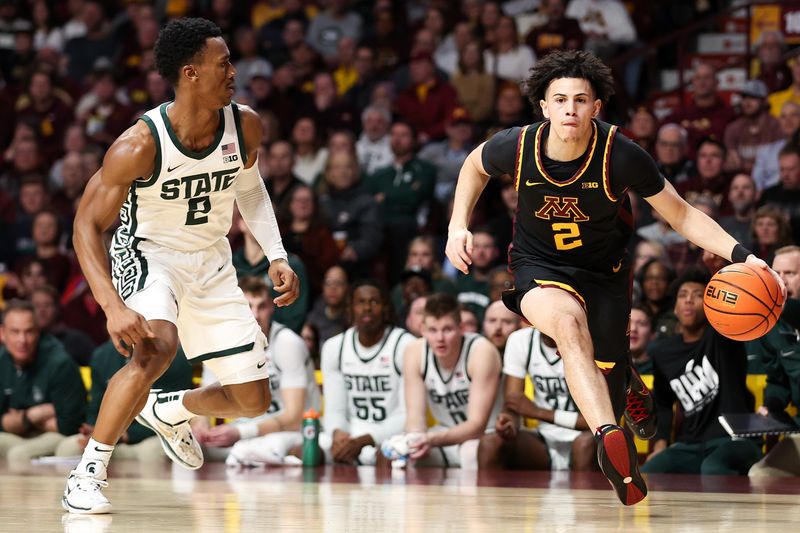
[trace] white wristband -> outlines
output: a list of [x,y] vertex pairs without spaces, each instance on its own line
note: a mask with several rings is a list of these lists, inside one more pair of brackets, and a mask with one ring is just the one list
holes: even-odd
[[576,427],[578,418],[578,412],[574,412],[561,410],[554,410],[554,422],[556,425],[573,429]]
[[259,436],[260,432],[258,423],[254,422],[248,422],[244,423],[235,425],[239,433],[242,440],[247,439],[251,439]]

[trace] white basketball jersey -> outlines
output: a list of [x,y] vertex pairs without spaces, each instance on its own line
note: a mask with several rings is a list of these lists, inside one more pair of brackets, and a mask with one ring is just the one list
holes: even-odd
[[[504,354],[504,374],[522,379],[530,375],[534,388],[534,404],[543,409],[577,412],[578,410],[568,391],[562,360],[555,347],[552,348],[543,344],[540,331],[530,326],[514,332],[509,336]],[[573,440],[579,431],[540,421],[538,425],[539,432],[546,438],[554,440]]]
[[[422,341],[423,361],[422,374],[428,395],[428,403],[431,413],[440,425],[446,427],[452,427],[467,420],[467,412],[471,379],[468,372],[468,363],[475,341],[483,336],[475,333],[465,333],[463,339],[459,357],[454,368],[449,372],[441,369],[435,356],[426,341]],[[486,428],[494,428],[496,419],[502,407],[502,386],[498,386],[498,392]]]
[[[312,408],[319,412],[321,408],[321,395],[315,379],[313,361],[309,355],[304,362],[301,376],[294,375],[298,367],[297,362],[291,359],[298,357],[298,351],[287,352],[280,349],[287,344],[280,341],[288,337],[303,344],[302,338],[289,328],[276,322],[272,322],[269,334],[269,343],[265,352],[269,377],[269,385],[271,393],[271,404],[266,414],[274,414],[284,410],[284,405],[281,392],[281,387],[294,388],[296,383],[305,383],[305,410]],[[291,371],[285,370],[285,366],[293,367]],[[275,353],[276,349],[280,353]]]
[[395,327],[387,328],[383,338],[377,345],[367,348],[360,344],[356,329],[352,327],[336,337],[342,336],[339,348],[339,368],[344,379],[347,395],[348,418],[351,426],[351,434],[357,435],[367,431],[370,426],[382,422],[396,410],[405,407],[400,405],[402,383],[401,379],[403,350],[414,337],[404,329]]
[[[155,143],[156,149],[153,173],[148,177],[141,177],[132,183],[127,198],[120,211],[121,224],[114,236],[110,253],[116,257],[115,267],[124,269],[128,263],[137,261],[139,242],[147,240],[157,245],[180,251],[196,251],[209,247],[225,236],[230,229],[235,195],[235,179],[247,161],[238,108],[234,102],[219,111],[219,125],[215,138],[203,152],[193,152],[180,143],[167,116],[168,102],[146,112],[141,118],[148,127]],[[119,290],[124,299],[133,290]],[[129,284],[136,284],[137,280],[121,280]]]

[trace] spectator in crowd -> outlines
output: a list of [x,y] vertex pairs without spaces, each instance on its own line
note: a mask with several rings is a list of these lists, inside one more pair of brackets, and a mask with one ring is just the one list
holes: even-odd
[[[653,450],[641,470],[646,473],[716,474],[728,475],[745,474],[761,455],[760,449],[753,441],[746,439],[731,439],[717,420],[721,413],[745,413],[753,411],[752,398],[746,388],[747,361],[743,344],[724,337],[708,325],[703,307],[703,297],[709,277],[704,271],[689,269],[676,280],[675,312],[681,327],[680,333],[656,340],[649,349],[654,369],[654,394],[658,424]],[[673,421],[673,410],[675,402],[679,402],[683,417],[674,440],[670,438]]]
[[453,109],[445,122],[446,139],[438,142],[432,142],[422,148],[419,153],[419,159],[428,162],[436,168],[436,182],[434,194],[439,202],[446,205],[452,197],[461,166],[469,153],[473,148],[473,124],[471,118],[465,108],[459,106]]
[[264,63],[257,62],[250,65],[247,70],[247,74],[240,77],[243,82],[243,90],[237,94],[237,99],[244,102],[248,102],[252,107],[259,109],[274,108],[277,100],[272,82],[273,68]]
[[315,329],[318,333],[318,341],[320,345],[324,344],[328,339],[343,332],[350,324],[350,318],[347,314],[347,297],[349,290],[349,280],[347,272],[344,268],[338,265],[334,265],[325,272],[323,280],[321,296],[317,298],[308,314],[306,323]]
[[800,242],[800,147],[793,145],[787,145],[779,152],[780,182],[764,190],[761,195],[758,205],[770,205],[778,208],[785,214],[791,225],[794,242]]
[[295,149],[295,159],[292,171],[302,182],[308,185],[313,185],[315,178],[324,170],[328,154],[327,148],[322,147],[321,138],[314,119],[306,116],[298,119],[294,124],[292,131],[292,139]]
[[[756,411],[763,416],[771,415],[780,418],[786,418],[785,410],[790,403],[800,406],[800,367],[796,356],[799,348],[798,331],[800,324],[800,247],[792,245],[777,249],[771,266],[784,281],[787,291],[787,301],[782,314],[776,325],[766,335],[747,343],[749,353],[757,353],[767,368],[767,383],[765,388],[763,405]],[[796,435],[786,435],[783,440],[779,441],[765,457],[751,467],[749,473],[750,477],[777,476],[800,476],[800,437]]]
[[485,228],[476,228],[473,232],[473,239],[472,262],[469,274],[458,273],[456,284],[459,302],[471,306],[475,311],[479,318],[482,319],[486,307],[491,303],[489,299],[489,273],[496,263],[499,254],[493,235]]
[[509,310],[501,300],[494,300],[486,309],[482,325],[482,333],[494,346],[500,354],[504,354],[509,335],[520,328],[521,324],[521,318],[515,313]]
[[[430,275],[431,279],[432,291],[438,293],[444,292],[451,294],[457,294],[455,284],[443,274],[441,266],[437,260],[436,253],[436,246],[434,237],[423,235],[412,239],[408,246],[404,264],[404,271],[427,271]],[[392,288],[391,297],[392,305],[395,310],[402,310],[403,306],[402,299],[402,286],[399,282]]]
[[[308,349],[300,336],[284,325],[273,320],[274,306],[269,288],[261,278],[247,277],[240,280],[240,286],[263,333],[268,339],[268,345],[264,353],[269,374],[271,397],[270,407],[264,415],[253,419],[237,419],[232,422],[199,429],[198,425],[192,426],[198,439],[206,448],[217,448],[222,456],[227,455],[226,462],[230,465],[280,464],[291,448],[302,443],[303,437],[300,431],[303,413],[310,408],[320,411],[320,392],[314,377],[314,367]],[[211,384],[217,379],[207,367],[204,372],[210,374],[203,379]]]
[[725,142],[728,152],[728,162],[726,166],[733,170],[741,170],[748,173],[752,171],[758,149],[783,138],[778,120],[770,114],[766,105],[767,91],[766,85],[761,80],[748,80],[740,91],[742,115],[727,126],[725,130]]
[[[695,68],[692,78],[692,95],[691,100],[665,119],[664,123],[675,123],[680,125],[688,131],[688,145],[692,150],[701,148],[698,143],[703,139],[712,136],[719,140],[723,139],[725,127],[734,120],[734,110],[721,99],[717,92],[717,85],[716,68],[706,63],[698,63]],[[690,156],[694,155],[693,151]]]
[[674,271],[662,259],[650,259],[642,267],[638,274],[637,279],[642,290],[642,298],[641,305],[648,310],[653,318],[653,330],[656,335],[672,335],[675,331],[676,319],[673,309],[673,301],[669,292],[669,288],[675,277]]
[[[480,454],[480,440],[487,430],[493,429],[502,401],[499,389],[502,361],[500,353],[487,339],[477,334],[463,333],[460,328],[460,318],[457,300],[452,295],[438,294],[428,298],[424,311],[423,337],[410,343],[403,354],[403,372],[406,414],[405,431],[414,435],[410,457],[417,465],[448,467],[477,468]],[[438,424],[430,429],[426,422],[426,410],[430,411]]]
[[634,249],[634,263],[633,272],[637,276],[645,264],[652,259],[660,259],[664,264],[668,264],[669,260],[665,247],[657,241],[644,239],[637,243]]
[[653,113],[647,108],[643,106],[639,106],[633,112],[624,133],[651,155],[654,155],[655,144],[657,132],[657,120]]
[[[62,440],[53,454],[60,457],[74,457],[82,454],[94,429],[101,403],[111,377],[128,362],[127,358],[118,352],[111,341],[107,341],[93,351],[90,358],[91,376],[91,388],[89,392],[89,402],[85,421],[80,426],[78,432]],[[159,439],[151,430],[133,420],[116,445],[114,453],[116,458],[135,460],[145,463],[163,462],[167,460]],[[193,368],[186,359],[185,353],[179,345],[175,356],[164,374],[154,383],[154,387],[166,392],[190,389],[194,387],[192,379]]]
[[[533,470],[562,470],[585,471],[597,470],[596,449],[593,436],[585,420],[578,411],[569,393],[561,359],[554,341],[534,328],[529,327],[513,332],[509,337],[503,358],[504,402],[502,412],[498,415],[494,433],[485,435],[481,440],[480,467]],[[525,379],[529,375],[534,387],[533,401],[524,394]],[[539,421],[533,431],[520,425],[526,419]]]
[[584,48],[592,52],[602,59],[609,59],[619,52],[622,47],[632,44],[637,38],[636,29],[631,18],[621,0],[570,0],[566,12],[566,16],[577,20],[583,33],[586,37]]
[[758,147],[752,172],[752,176],[758,191],[762,191],[767,188],[777,184],[780,180],[779,153],[788,143],[797,144],[797,133],[800,128],[800,104],[789,101],[783,104],[779,118],[781,138],[771,143]]
[[527,44],[521,44],[517,33],[516,24],[513,18],[508,16],[501,16],[497,23],[495,31],[495,39],[491,46],[484,51],[484,60],[487,72],[502,80],[517,83],[526,78],[530,69],[536,63],[536,56]]
[[424,316],[424,308],[429,295],[420,295],[413,299],[409,305],[404,324],[407,331],[418,338],[422,336]]
[[255,72],[271,78],[272,72],[272,66],[260,53],[258,44],[257,33],[252,27],[242,26],[237,29],[235,33],[235,50],[239,57],[235,64],[235,68],[238,76],[245,80],[250,80]]
[[[320,435],[319,444],[327,462],[368,465],[388,464],[379,450],[382,442],[402,430],[406,415],[402,392],[403,357],[407,347],[413,340],[413,336],[403,329],[392,326],[391,306],[386,291],[374,281],[356,282],[350,292],[349,310],[353,319],[353,325],[345,331],[326,341],[322,348],[322,370],[325,388],[324,432]],[[382,384],[379,391],[370,384],[378,382]]]
[[[682,272],[688,267],[694,265],[701,265],[704,250],[687,239],[680,241],[671,243],[666,246],[668,255],[672,266],[676,272]],[[700,194],[692,198],[689,202],[690,205],[703,213],[713,220],[719,220],[717,204],[714,198],[707,194]]]
[[693,162],[688,157],[688,133],[684,127],[674,123],[666,123],[659,128],[655,144],[655,158],[660,172],[674,185],[687,181],[694,172]]
[[31,257],[29,259],[20,263],[18,273],[8,277],[3,288],[3,300],[7,301],[14,298],[28,300],[34,289],[45,287],[48,283],[47,271],[45,265],[41,260]]
[[331,231],[340,249],[340,261],[354,274],[363,276],[367,273],[382,244],[383,228],[381,213],[377,203],[367,187],[360,181],[358,163],[355,155],[345,152],[337,152],[328,158],[325,174],[326,193],[320,196],[319,206],[323,219]]
[[361,44],[374,50],[376,74],[380,77],[390,76],[404,60],[406,51],[410,49],[410,45],[407,33],[398,22],[390,6],[380,6],[376,5],[376,9],[374,13],[374,29],[371,35],[367,36]]
[[378,82],[379,78],[376,71],[375,58],[375,51],[367,46],[361,45],[356,48],[352,67],[354,71],[355,79],[343,95],[343,100],[352,108],[356,110],[363,110],[368,106],[372,92]]
[[520,88],[517,83],[503,83],[498,88],[494,105],[494,114],[490,122],[491,125],[487,134],[514,126],[520,126],[529,122],[529,117],[527,108]]
[[64,31],[57,23],[54,11],[48,4],[47,0],[36,0],[32,3],[31,10],[31,15],[34,26],[34,38],[33,45],[36,50],[41,50],[46,48],[60,53],[63,49],[65,42]]
[[27,92],[18,98],[15,108],[17,120],[29,121],[37,126],[37,137],[40,141],[40,146],[43,157],[48,161],[52,162],[61,155],[63,139],[66,129],[73,119],[72,100],[68,93],[54,86],[53,74],[44,70],[36,70],[31,74],[27,87]]
[[734,175],[730,183],[728,195],[728,201],[733,209],[733,214],[719,218],[719,223],[722,228],[744,246],[751,250],[752,242],[751,227],[758,197],[758,192],[752,177],[744,172]]
[[463,304],[459,304],[459,313],[461,321],[460,328],[463,334],[470,333],[480,333],[480,321],[477,314],[472,307]]
[[[446,73],[452,79],[459,71],[459,63],[466,45],[473,41],[475,37],[473,29],[468,22],[463,20],[456,23],[451,33],[442,41],[438,45],[434,54],[434,59],[438,68]],[[480,49],[478,49],[478,55],[480,55]]]
[[60,244],[61,232],[61,222],[56,212],[49,209],[44,209],[33,215],[32,230],[32,238],[34,245],[33,253],[21,257],[18,262],[20,266],[32,258],[39,260],[43,265],[49,282],[60,294],[65,288],[73,267],[72,262],[68,256],[61,252]]
[[783,55],[785,48],[785,39],[782,33],[776,30],[766,30],[761,32],[753,46],[756,52],[757,66],[756,78],[766,84],[769,94],[786,89],[792,81],[791,72],[783,59]]
[[534,27],[525,35],[525,42],[533,51],[537,57],[543,57],[552,50],[571,49],[582,49],[585,37],[578,21],[574,18],[565,16],[565,0],[542,0],[539,10],[543,23]]
[[91,81],[91,91],[78,102],[76,109],[76,117],[85,124],[85,130],[88,138],[99,145],[107,147],[124,131],[131,125],[134,109],[124,100],[118,91],[118,85],[110,62],[102,57],[96,64],[92,72]]
[[409,67],[411,82],[410,86],[397,96],[394,106],[395,112],[412,126],[416,130],[418,143],[424,144],[432,140],[439,140],[443,138],[445,133],[445,122],[458,103],[456,91],[448,82],[437,79],[433,61],[429,51],[418,51],[411,56]]
[[399,288],[399,306],[392,303],[394,314],[396,318],[396,324],[400,326],[404,325],[412,303],[418,296],[430,296],[433,292],[433,283],[430,271],[422,269],[404,270],[397,285]]
[[83,2],[82,10],[79,16],[86,29],[85,35],[72,38],[68,37],[64,51],[67,58],[67,73],[76,83],[83,83],[98,59],[103,58],[110,59],[116,56],[118,43],[105,16],[102,3],[97,0],[87,0]]
[[12,237],[14,244],[14,250],[17,257],[35,252],[36,244],[33,239],[33,218],[48,205],[48,196],[44,178],[37,174],[30,174],[23,177],[19,186],[18,206],[14,223]]
[[361,114],[362,132],[356,144],[356,149],[360,166],[363,173],[368,175],[373,173],[380,168],[391,165],[394,156],[390,147],[389,127],[391,123],[391,117],[388,110],[377,106],[367,106]]
[[774,257],[774,252],[779,248],[786,245],[792,244],[792,233],[790,224],[784,212],[778,207],[771,205],[765,205],[758,208],[753,216],[752,229],[752,237],[753,249],[758,256],[771,263]]
[[61,342],[67,352],[78,365],[83,366],[89,365],[91,355],[95,348],[94,342],[83,331],[64,325],[61,321],[61,309],[58,290],[49,285],[32,290],[29,299],[33,307],[37,324],[41,332],[52,336]]
[[355,43],[360,40],[362,33],[362,20],[360,15],[349,9],[350,0],[330,0],[327,4],[327,8],[312,19],[307,32],[306,40],[326,61],[336,55],[338,42],[342,37],[350,37]]
[[71,235],[72,224],[79,200],[90,177],[83,156],[77,152],[69,152],[63,157],[58,178],[62,186],[51,196],[50,206],[58,213],[60,220],[64,222],[67,235]]
[[648,352],[648,344],[655,338],[655,333],[653,329],[653,318],[648,308],[641,305],[634,305],[631,310],[630,321],[630,348],[631,358],[636,371],[640,374],[652,374],[653,370],[652,362]]
[[653,223],[640,227],[637,231],[637,237],[652,241],[657,243],[665,248],[673,244],[685,242],[685,238],[674,230],[657,211],[652,211]]
[[507,290],[512,289],[514,285],[513,275],[510,273],[505,265],[498,265],[491,270],[489,274],[489,297],[491,302],[496,302],[502,298],[502,293]]
[[[64,159],[67,155],[73,152],[82,156],[87,149],[88,143],[84,129],[80,123],[74,122],[66,128],[63,140],[63,150],[64,156],[53,162],[49,172],[49,176],[48,183],[52,190],[57,191],[63,187],[63,180],[62,167]],[[87,174],[89,169],[87,168]]]
[[464,45],[460,52],[457,70],[452,74],[451,83],[456,91],[458,100],[475,122],[481,123],[489,119],[492,112],[493,102],[493,97],[495,93],[495,81],[494,76],[486,71],[481,46],[478,41],[472,40]]
[[46,334],[41,335],[31,303],[14,300],[8,302],[3,312],[0,336],[3,346],[0,350],[0,386],[4,392],[0,406],[0,457],[7,457],[10,462],[18,462],[53,453],[64,436],[76,433],[84,417],[86,405],[86,393],[78,366],[69,356],[58,341]]
[[319,333],[315,327],[309,323],[305,323],[301,330],[301,336],[309,352],[311,358],[314,364],[314,369],[319,370],[320,366],[320,342]]
[[509,176],[505,176],[500,178],[500,197],[502,201],[503,209],[495,212],[494,216],[485,222],[488,228],[494,236],[499,253],[503,254],[507,254],[513,233],[513,220],[516,215],[518,203],[518,194],[513,179]]
[[787,60],[787,65],[789,66],[791,74],[791,84],[783,90],[780,90],[769,95],[768,100],[771,112],[775,117],[779,116],[780,111],[785,103],[789,101],[800,105],[800,55],[796,54]]
[[307,25],[308,21],[304,15],[298,16],[293,16],[289,15],[280,20],[276,20],[262,27],[259,31],[259,39],[264,50],[264,55],[269,58],[273,65],[281,65],[287,63],[290,59],[290,51],[304,41],[307,30]]
[[329,229],[323,222],[318,210],[317,199],[312,189],[304,185],[300,185],[292,190],[287,197],[288,207],[284,218],[281,224],[281,234],[286,251],[296,255],[302,260],[306,267],[310,284],[309,291],[312,299],[321,293],[323,275],[331,267],[336,264],[339,258],[339,249]]
[[298,113],[305,116],[313,117],[315,124],[318,129],[317,134],[326,139],[334,131],[344,129],[353,130],[356,125],[357,116],[355,111],[344,101],[338,96],[336,84],[332,75],[325,71],[316,73],[313,77],[313,91],[300,107]]
[[291,143],[278,139],[269,146],[266,161],[267,171],[265,175],[266,188],[275,207],[276,216],[280,219],[288,214],[289,198],[294,190],[305,184],[294,173],[293,169],[294,161],[294,150]]
[[[35,175],[45,168],[45,162],[43,158],[37,141],[34,135],[26,135],[22,138],[13,140],[6,153],[6,160],[11,162],[0,176],[0,185],[7,192],[13,195],[21,195],[22,181],[28,176]],[[19,122],[18,127],[23,124],[27,125],[27,122]]]
[[696,173],[686,181],[678,184],[676,189],[680,195],[690,203],[699,196],[708,195],[712,197],[721,215],[728,215],[732,213],[732,209],[728,202],[728,191],[730,180],[724,171],[727,149],[717,138],[708,137],[700,141],[697,147],[696,166]]

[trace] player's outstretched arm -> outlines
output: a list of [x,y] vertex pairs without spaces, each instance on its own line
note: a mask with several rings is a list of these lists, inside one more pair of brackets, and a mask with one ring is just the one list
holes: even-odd
[[689,205],[684,199],[680,197],[672,185],[667,181],[664,187],[658,194],[645,198],[654,209],[661,214],[668,224],[676,231],[701,248],[733,262],[746,262],[755,267],[759,267],[770,271],[776,279],[785,298],[786,292],[785,285],[780,277],[762,260],[751,254],[745,258],[733,257],[734,247],[739,243],[726,232],[712,219],[702,212]]
[[456,268],[466,274],[472,262],[472,234],[467,228],[474,208],[481,193],[489,180],[489,175],[484,168],[482,161],[482,152],[486,143],[482,143],[471,152],[461,167],[455,192],[452,215],[448,227],[448,238],[445,251],[448,258]]
[[468,362],[468,372],[471,377],[467,410],[467,420],[445,431],[430,434],[430,446],[446,446],[463,443],[468,440],[480,438],[486,430],[489,418],[498,393],[502,364],[499,352],[488,340],[482,338],[476,341]]
[[258,169],[257,158],[258,149],[262,136],[262,127],[259,115],[247,106],[239,106],[247,153],[247,163],[237,178],[236,191],[236,201],[243,219],[270,262],[268,273],[275,289],[280,295],[273,302],[280,307],[289,305],[295,301],[299,295],[299,279],[289,265],[270,198]]
[[148,127],[140,121],[123,133],[108,150],[104,158],[102,167],[88,182],[78,208],[74,222],[73,244],[81,267],[95,298],[106,314],[108,331],[116,349],[124,355],[129,355],[132,346],[144,338],[153,338],[153,334],[143,317],[127,307],[119,296],[111,280],[107,254],[103,240],[103,234],[117,218],[119,211],[127,196],[131,185],[137,178],[150,176],[153,171],[156,148]]
[[422,349],[423,343],[422,339],[417,339],[408,344],[404,352],[403,371],[403,381],[406,412],[405,432],[410,433],[423,433],[427,430],[426,411],[426,401],[427,395],[421,371],[422,365]]

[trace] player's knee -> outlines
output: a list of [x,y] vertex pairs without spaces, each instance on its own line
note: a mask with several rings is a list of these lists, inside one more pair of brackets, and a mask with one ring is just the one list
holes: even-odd
[[166,370],[169,366],[174,355],[174,352],[170,354],[167,350],[159,349],[155,347],[147,350],[143,349],[135,352],[129,363],[130,371],[137,375],[144,381],[152,383],[160,377]]
[[581,333],[582,324],[577,317],[571,314],[563,313],[555,318],[555,330],[560,337],[574,337]]
[[249,417],[254,417],[262,415],[268,411],[271,401],[271,395],[267,379],[250,383],[249,391],[241,394],[237,394],[235,399],[237,404],[240,416]]
[[494,433],[484,435],[481,439],[478,446],[477,455],[478,468],[496,468],[502,463],[502,459],[504,444],[504,440]]

